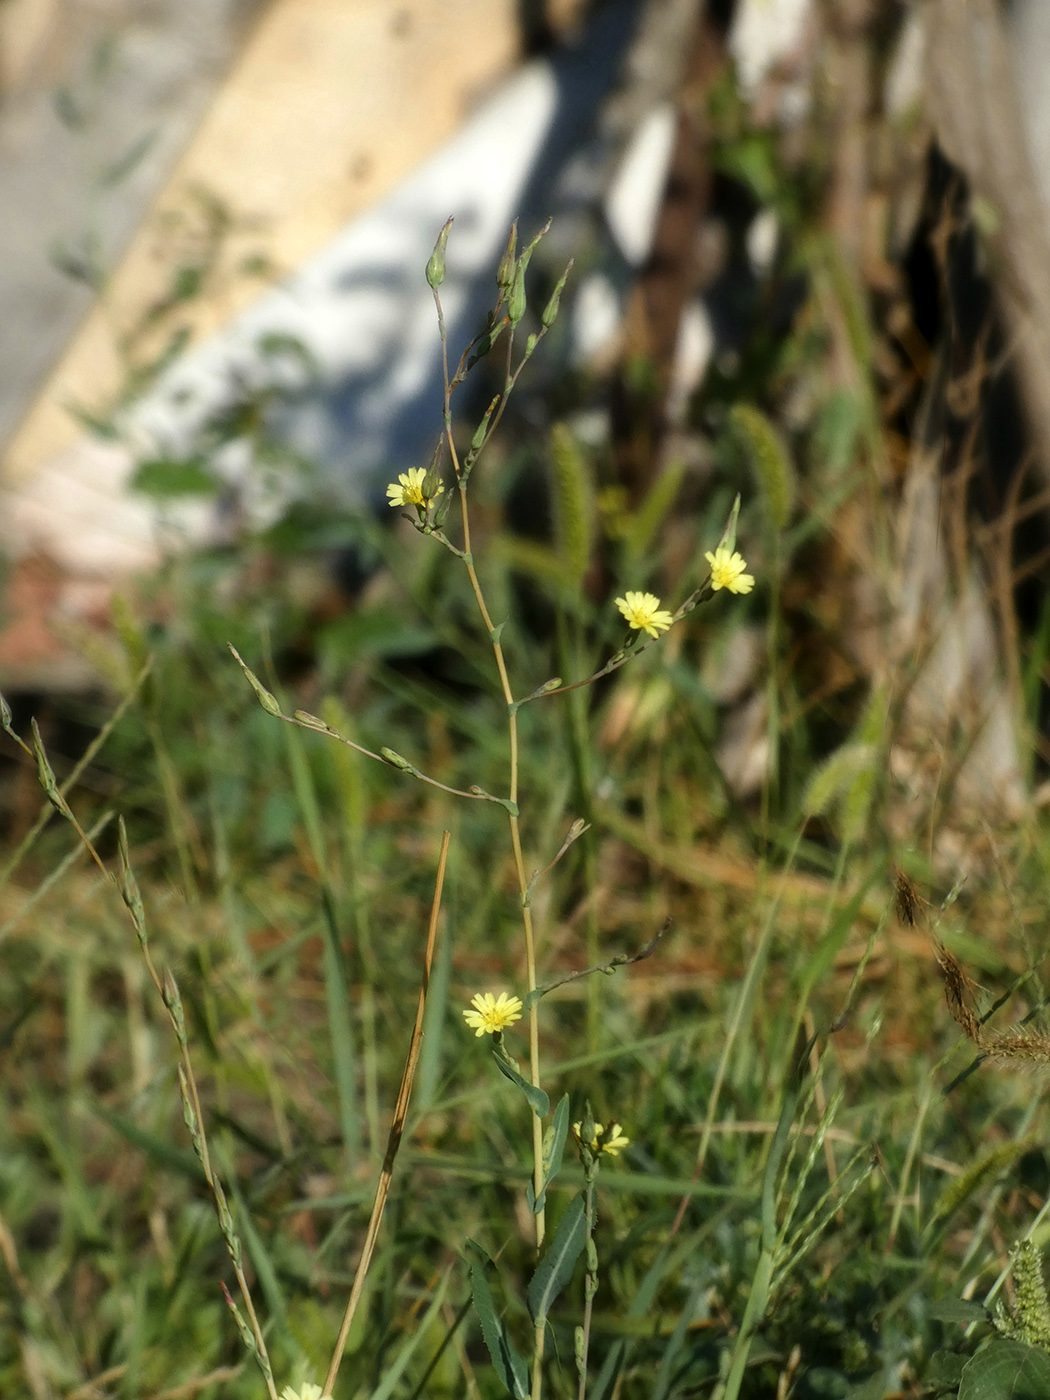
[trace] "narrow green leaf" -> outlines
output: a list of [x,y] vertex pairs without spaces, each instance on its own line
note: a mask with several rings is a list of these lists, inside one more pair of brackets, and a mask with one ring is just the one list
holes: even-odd
[[850,742],[839,747],[814,771],[809,781],[802,803],[803,813],[807,816],[822,815],[838,799],[845,797],[852,791],[858,779],[872,772],[877,755],[873,746],[865,743]]
[[227,1180],[238,1209],[238,1223],[269,1311],[277,1328],[284,1328],[287,1318],[287,1305],[274,1262],[264,1241],[256,1228],[247,1205],[232,1175]]
[[552,1123],[544,1139],[542,1161],[545,1179],[548,1184],[560,1169],[569,1128],[570,1104],[569,1096],[567,1092],[558,1103]]
[[156,1163],[180,1174],[195,1182],[204,1182],[204,1177],[199,1162],[193,1153],[175,1147],[167,1140],[145,1130],[127,1118],[108,1109],[100,1103],[88,1100],[92,1111],[130,1144],[141,1150]]
[[949,1298],[937,1302],[931,1305],[928,1311],[929,1317],[938,1321],[968,1325],[977,1322],[986,1322],[990,1320],[988,1310],[981,1304],[967,1299]]
[[526,1187],[526,1197],[530,1210],[537,1214],[544,1208],[547,1190],[560,1168],[568,1135],[570,1107],[569,1095],[565,1093],[557,1106],[553,1120],[544,1133],[542,1159],[543,1184],[537,1201],[531,1180]]
[[324,971],[328,1024],[339,1103],[340,1121],[346,1158],[349,1165],[360,1146],[361,1138],[357,1098],[357,1059],[351,1019],[349,986],[334,899],[327,875],[327,854],[319,798],[303,742],[297,730],[288,725],[284,731],[293,786],[313,857],[318,869],[324,918]]
[[527,1300],[534,1323],[538,1326],[545,1321],[551,1305],[570,1280],[577,1260],[584,1249],[586,1237],[585,1196],[581,1193],[573,1198],[563,1215],[553,1240],[540,1263],[528,1287]]
[[[517,1400],[526,1400],[529,1395],[528,1366],[513,1347],[503,1322],[497,1313],[493,1296],[486,1274],[486,1264],[480,1260],[474,1260],[469,1265],[473,1304],[481,1325],[483,1337],[494,1367],[506,1390]],[[476,1252],[484,1254],[480,1247],[475,1245]]]
[[377,1388],[372,1392],[371,1400],[389,1400],[394,1393],[417,1348],[427,1335],[432,1324],[437,1318],[445,1298],[451,1275],[451,1269],[447,1269],[436,1289],[431,1303],[421,1322],[412,1328],[408,1338]]
[[545,1092],[537,1088],[522,1076],[502,1044],[501,1039],[494,1038],[493,1053],[497,1066],[504,1075],[521,1089],[534,1112],[540,1117],[546,1117],[550,1110],[549,1099]]
[[[625,1320],[638,1320],[646,1317],[665,1276],[675,1277],[687,1259],[696,1250],[696,1236],[690,1236],[680,1243],[677,1250],[662,1249],[646,1273],[625,1315]],[[622,1369],[637,1345],[631,1338],[620,1338],[610,1346],[600,1373],[590,1392],[590,1400],[605,1400]]]
[[772,1255],[777,1244],[775,1187],[788,1142],[788,1137],[797,1105],[799,1084],[797,1074],[789,1072],[787,1076],[781,1110],[763,1176],[761,1217],[762,1249]]
[[706,1279],[695,1285],[679,1315],[672,1335],[664,1349],[659,1368],[653,1383],[652,1400],[666,1400],[678,1369],[677,1363],[685,1342],[690,1324],[692,1323],[701,1300],[708,1287]]

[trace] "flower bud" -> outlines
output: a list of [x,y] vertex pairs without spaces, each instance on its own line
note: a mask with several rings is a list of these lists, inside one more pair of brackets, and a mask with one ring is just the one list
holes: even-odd
[[505,251],[498,267],[496,279],[502,297],[508,296],[514,279],[516,246],[517,240],[517,221],[511,227]]
[[542,324],[545,329],[549,329],[558,315],[560,299],[575,260],[571,259],[554,289],[541,318]]
[[431,288],[435,290],[442,284],[445,278],[445,251],[450,230],[453,221],[451,216],[444,225],[439,235],[430,258],[426,266],[426,279]]

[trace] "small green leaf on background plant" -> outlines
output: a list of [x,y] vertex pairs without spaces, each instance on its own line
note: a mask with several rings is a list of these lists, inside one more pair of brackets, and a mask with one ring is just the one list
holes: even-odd
[[537,1088],[522,1076],[500,1041],[494,1038],[493,1053],[497,1066],[504,1075],[521,1089],[533,1110],[540,1117],[545,1117],[550,1111],[549,1098],[545,1092]]
[[554,1237],[529,1285],[527,1296],[529,1308],[534,1321],[538,1326],[545,1321],[551,1305],[570,1280],[577,1260],[582,1252],[586,1241],[585,1197],[582,1193],[573,1198],[562,1217]]
[[518,1400],[526,1400],[529,1395],[529,1376],[526,1362],[516,1351],[508,1336],[503,1320],[498,1316],[486,1269],[493,1266],[484,1251],[472,1241],[467,1241],[481,1258],[474,1259],[469,1265],[473,1304],[481,1325],[482,1333],[494,1367],[507,1391]]
[[959,1400],[1046,1400],[1050,1395],[1050,1355],[1040,1348],[1026,1346],[1020,1342],[995,1340],[991,1342],[968,1362],[963,1371],[959,1391]]
[[553,1120],[544,1133],[542,1159],[543,1183],[537,1200],[531,1181],[526,1188],[526,1197],[530,1210],[537,1214],[544,1208],[547,1189],[560,1169],[568,1134],[570,1110],[569,1097],[566,1093],[556,1107]]

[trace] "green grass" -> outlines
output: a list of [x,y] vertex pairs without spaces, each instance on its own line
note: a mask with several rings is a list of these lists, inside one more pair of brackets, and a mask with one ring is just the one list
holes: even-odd
[[[993,834],[940,787],[910,793],[890,765],[901,695],[868,687],[844,661],[839,510],[862,512],[875,577],[888,556],[873,372],[855,334],[857,392],[826,384],[822,313],[850,290],[826,244],[799,237],[796,255],[820,292],[779,348],[757,335],[733,384],[714,374],[701,406],[720,431],[709,478],[673,467],[632,510],[606,494],[612,468],[558,427],[551,443],[496,444],[472,483],[473,552],[518,698],[552,678],[591,675],[623,642],[616,592],[650,587],[675,608],[697,588],[739,490],[739,541],[759,584],[746,598],[716,594],[611,679],[519,709],[519,793],[526,874],[548,865],[578,817],[591,825],[532,891],[540,985],[638,950],[671,921],[653,954],[613,973],[564,982],[540,1002],[542,1082],[553,1103],[568,1093],[572,1119],[622,1123],[631,1146],[597,1176],[593,1315],[586,1319],[583,1262],[564,1278],[545,1333],[544,1395],[575,1397],[574,1328],[589,1323],[588,1400],[699,1396],[811,1400],[957,1394],[962,1368],[992,1327],[980,1304],[1001,1290],[1011,1245],[1029,1233],[1042,1245],[1049,1186],[1044,1069],[979,1055],[946,1008],[932,932],[982,981],[977,1007],[995,1029],[1042,1029],[1049,829],[1041,813]],[[179,1096],[177,1044],[120,895],[119,812],[155,967],[176,977],[213,1161],[229,1202],[278,1385],[323,1377],[361,1249],[415,1016],[441,831],[452,835],[419,1067],[385,1217],[336,1388],[336,1400],[505,1394],[470,1299],[481,1268],[496,1301],[486,1320],[528,1364],[536,1341],[526,1301],[535,1262],[530,1108],[460,1014],[477,990],[526,992],[520,894],[502,806],[444,790],[509,791],[506,710],[463,560],[409,530],[387,530],[320,503],[233,552],[181,557],[115,607],[115,636],[92,650],[107,687],[40,715],[62,815],[32,784],[37,760],[9,742],[10,846],[0,866],[0,1397],[232,1398],[264,1394],[220,1287],[236,1292],[229,1253]],[[737,797],[717,765],[719,672],[746,625],[759,643],[752,693],[763,699],[769,763],[759,794]],[[381,564],[359,599],[332,614],[317,587],[317,552],[352,539]],[[442,788],[266,713],[226,648],[231,642],[285,711],[308,710],[367,750],[392,749]],[[542,541],[514,531],[512,505],[548,468],[552,529]],[[549,1243],[588,1175],[572,1144],[548,1193]],[[808,377],[813,411],[790,439],[774,423],[793,376]],[[915,926],[897,920],[894,866],[904,868],[930,900]],[[964,883],[937,851],[942,831],[982,854]],[[748,137],[736,153],[744,176],[766,182],[771,153]],[[1042,626],[1023,677],[1034,721],[1046,640]],[[1007,1387],[972,1372],[968,1400],[998,1400]],[[963,733],[932,755],[948,773],[968,740]],[[1007,1369],[1020,1342],[997,1342],[980,1354]],[[523,1020],[505,1038],[520,1065],[529,1059]],[[73,819],[96,845],[105,874],[85,856]],[[29,713],[16,714],[8,731],[29,743]]]
[[[763,858],[752,851],[751,813],[734,813],[696,742],[711,708],[667,685],[668,667],[692,669],[736,602],[717,601],[669,663],[657,647],[583,716],[594,790],[594,853],[575,845],[537,895],[541,982],[588,964],[588,898],[595,898],[601,956],[634,951],[670,916],[672,928],[651,958],[613,976],[568,984],[542,1003],[544,1084],[626,1127],[632,1147],[600,1174],[591,1395],[709,1394],[731,1349],[765,1248],[792,1218],[770,1306],[753,1339],[742,1394],[771,1397],[788,1372],[800,1397],[837,1395],[873,1376],[910,1395],[938,1346],[962,1344],[962,1329],[933,1320],[936,1300],[986,1292],[1046,1192],[1045,1109],[1030,1072],[988,1062],[946,1094],[973,1055],[945,1010],[926,939],[894,922],[887,848],[874,823],[830,873],[821,848],[777,849],[771,814]],[[177,971],[216,1157],[228,1182],[280,1384],[302,1364],[319,1379],[350,1283],[412,1022],[439,831],[453,831],[441,937],[411,1124],[338,1396],[501,1394],[472,1313],[465,1313],[469,1237],[500,1259],[510,1333],[528,1350],[523,1293],[532,1260],[523,1192],[530,1170],[528,1108],[460,1020],[473,991],[524,986],[502,813],[490,804],[456,800],[264,714],[218,640],[226,632],[265,670],[256,598],[225,626],[207,609],[215,562],[181,563],[169,581],[183,625],[153,635],[154,668],[92,764],[108,803],[126,813],[156,961]],[[218,1291],[230,1268],[178,1108],[174,1044],[115,891],[81,856],[68,825],[52,819],[6,883],[0,1023],[5,1049],[0,1186],[5,1252],[0,1394],[257,1396],[261,1390]],[[388,744],[449,785],[500,789],[500,708],[489,689],[454,689],[362,649],[348,664],[353,734],[369,747]],[[981,980],[1033,1006],[1040,998],[1024,945],[1039,949],[1046,834],[1033,824],[1008,846],[1012,911],[994,873],[965,887],[942,931],[965,957],[979,948]],[[523,709],[522,768],[530,868],[549,860],[577,811],[578,722],[556,701]],[[571,1331],[583,1312],[578,1280],[553,1311],[548,1394],[575,1395]],[[817,1030],[816,1074],[804,1074],[778,1143],[784,1174],[767,1170],[800,1026]],[[419,603],[422,543],[408,542],[391,608],[406,628],[434,625]],[[533,685],[552,670],[543,642],[512,621],[504,640]],[[631,692],[648,717],[608,743],[600,737]],[[945,1193],[994,1147],[1001,1155],[945,1214]],[[554,1220],[583,1176],[568,1165],[550,1193]],[[447,569],[432,610],[455,615],[455,575]],[[84,825],[102,810],[88,787],[69,795]],[[322,709],[312,687],[285,702]],[[51,750],[59,777],[74,756]]]

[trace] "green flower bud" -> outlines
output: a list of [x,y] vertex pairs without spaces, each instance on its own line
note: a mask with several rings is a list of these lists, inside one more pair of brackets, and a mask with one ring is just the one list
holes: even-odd
[[389,764],[402,771],[413,772],[413,766],[405,759],[395,751],[387,747],[381,747],[380,751],[381,757]]
[[513,283],[508,302],[508,318],[512,326],[516,326],[524,316],[527,304],[524,279],[527,263],[524,255],[517,265]]
[[451,216],[446,222],[439,235],[430,258],[426,266],[426,279],[431,288],[435,290],[442,284],[445,278],[445,254],[447,242],[453,220]]
[[526,308],[525,275],[532,255],[539,242],[549,229],[551,221],[549,219],[523,251],[517,262],[514,272],[514,277],[508,304],[508,318],[512,326],[516,326],[524,316]]
[[554,289],[541,318],[542,324],[545,329],[549,329],[558,315],[560,299],[575,260],[571,259]]
[[502,297],[508,296],[514,279],[516,246],[517,242],[517,221],[511,227],[506,248],[497,270],[496,279]]

